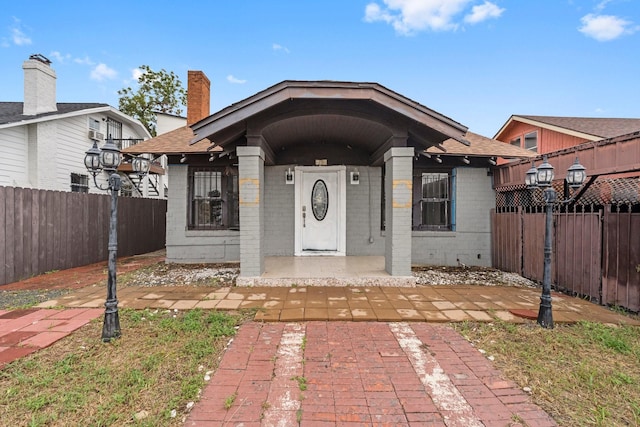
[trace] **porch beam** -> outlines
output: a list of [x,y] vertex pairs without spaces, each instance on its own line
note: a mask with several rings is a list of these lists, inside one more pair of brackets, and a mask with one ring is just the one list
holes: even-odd
[[396,147],[400,148],[403,147],[407,147],[408,135],[405,133],[395,133],[390,137],[381,145],[376,149],[369,159],[372,166],[379,166],[385,161],[385,155],[391,148]]
[[275,165],[275,155],[273,151],[270,146],[262,135],[247,135],[246,138],[247,142],[247,146],[259,147],[263,150],[264,154],[264,158],[266,165]]

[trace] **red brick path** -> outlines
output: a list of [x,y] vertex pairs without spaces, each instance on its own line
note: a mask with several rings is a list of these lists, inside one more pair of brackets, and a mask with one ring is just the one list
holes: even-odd
[[50,345],[101,315],[105,311],[101,309],[68,309],[64,310],[42,309],[25,309],[9,311],[0,310],[0,370],[6,364]]
[[512,382],[505,379],[483,355],[450,327],[424,323],[324,322],[266,324],[250,323],[242,327],[224,356],[219,367],[187,421],[186,426],[290,426],[297,425],[313,427],[334,426],[501,426],[556,426],[555,422]]

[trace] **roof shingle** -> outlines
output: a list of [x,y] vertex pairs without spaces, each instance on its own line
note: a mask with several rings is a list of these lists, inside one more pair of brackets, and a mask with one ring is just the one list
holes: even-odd
[[21,122],[21,121],[35,119],[43,117],[68,113],[94,108],[107,107],[110,105],[101,103],[57,103],[57,111],[49,112],[36,115],[23,115],[23,102],[0,102],[0,124],[5,124]]
[[194,138],[194,134],[191,128],[187,126],[184,126],[165,133],[125,149],[123,152],[131,154],[139,154],[148,153],[160,155],[163,154],[171,155],[190,154],[205,154],[210,152],[221,151],[220,146],[208,151],[212,144],[208,139],[201,140],[194,144],[189,143]]
[[603,138],[610,138],[635,132],[640,130],[640,118],[599,118],[577,117],[538,116],[534,115],[513,115],[514,119],[521,117],[527,119],[554,126]]
[[441,146],[447,151],[443,152],[436,147],[431,147],[426,150],[429,154],[481,157],[525,158],[535,157],[537,153],[476,134],[468,131],[464,137],[470,144],[468,146],[451,138],[445,141]]

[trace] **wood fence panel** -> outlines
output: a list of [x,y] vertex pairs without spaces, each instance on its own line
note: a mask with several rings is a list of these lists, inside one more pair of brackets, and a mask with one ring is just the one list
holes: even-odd
[[32,209],[31,190],[27,189],[23,189],[22,194],[22,199],[21,203],[23,207],[23,211],[25,214],[20,218],[21,224],[21,236],[23,250],[21,262],[22,262],[22,268],[20,272],[20,277],[29,277],[31,274],[31,219],[33,214]]
[[640,213],[612,213],[607,211],[604,216],[605,242],[604,257],[603,287],[602,291],[604,304],[621,306],[633,311],[640,311],[640,273],[638,269],[640,265],[640,250],[638,240],[640,233]]
[[56,207],[56,200],[54,192],[46,191],[46,213],[44,217],[44,222],[46,223],[47,245],[44,249],[46,253],[46,266],[43,272],[50,271],[55,268],[55,254],[56,246],[55,242],[56,236],[56,225],[55,221],[56,215],[55,211]]
[[597,213],[559,213],[554,216],[555,222],[555,240],[553,261],[556,266],[555,270],[556,274],[553,281],[560,290],[579,295],[588,296],[592,301],[600,302],[601,274],[601,250],[602,246],[601,215]]
[[26,238],[29,238],[31,250],[29,256],[31,274],[36,274],[39,270],[39,246],[38,241],[40,233],[40,227],[39,223],[40,213],[40,200],[39,193],[34,191],[30,191],[31,199],[31,215],[30,220],[31,234]]
[[6,213],[7,188],[3,187],[0,187],[0,283],[7,283],[9,279],[8,278],[7,268],[8,266],[6,257],[9,250],[6,235],[6,221],[5,217]]
[[[110,208],[110,195],[102,195],[16,188],[12,187],[0,187],[0,285],[10,283],[49,271],[70,268],[106,260],[108,256],[108,239]],[[164,248],[166,225],[165,221],[167,203],[163,200],[120,197],[119,202],[118,256],[129,256]]]
[[523,257],[523,264],[522,275],[532,280],[541,282],[543,278],[544,248],[545,213],[523,213],[522,249]]
[[522,265],[521,260],[522,256],[521,233],[522,228],[521,223],[522,212],[497,213],[493,209],[491,213],[492,231],[492,263],[494,267],[502,270],[521,274],[522,270]]
[[7,188],[5,200],[5,234],[6,238],[5,251],[5,270],[6,280],[11,281],[15,281],[15,263],[14,258],[16,253],[15,248],[15,225],[14,221],[15,215],[15,201],[14,196],[15,192],[15,188]]
[[24,215],[28,214],[24,210],[24,188],[16,188],[14,194],[14,205],[16,209],[14,213],[13,225],[14,231],[14,277],[23,277],[24,271],[24,242],[23,235],[24,237],[23,223]]

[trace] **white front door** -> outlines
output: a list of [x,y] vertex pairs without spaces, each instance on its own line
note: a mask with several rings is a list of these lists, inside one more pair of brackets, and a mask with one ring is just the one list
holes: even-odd
[[345,196],[345,166],[328,167],[296,167],[296,174],[296,255],[345,255],[345,237],[346,233],[345,224],[346,215]]

